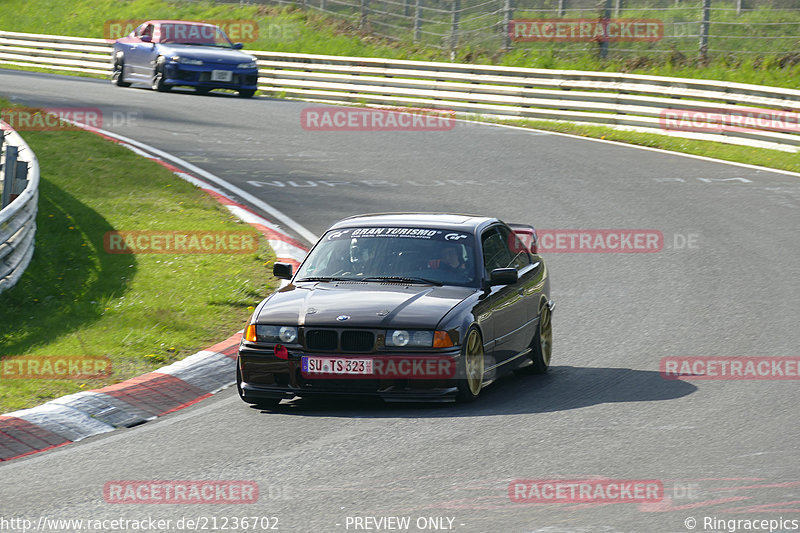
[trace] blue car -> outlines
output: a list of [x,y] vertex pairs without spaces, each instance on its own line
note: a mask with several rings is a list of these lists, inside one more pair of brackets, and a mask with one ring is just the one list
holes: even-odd
[[112,83],[120,87],[128,87],[134,82],[143,82],[151,85],[153,89],[161,92],[168,91],[174,86],[185,86],[194,87],[197,93],[206,94],[214,89],[228,89],[238,91],[239,96],[246,98],[252,97],[257,90],[258,70],[255,57],[240,51],[242,43],[232,43],[220,28],[212,24],[190,21],[154,20],[145,22],[124,38],[116,40],[114,46]]

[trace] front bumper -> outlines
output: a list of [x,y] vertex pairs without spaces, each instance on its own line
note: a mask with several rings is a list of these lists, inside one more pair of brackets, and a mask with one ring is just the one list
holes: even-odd
[[[241,346],[237,360],[242,378],[239,387],[245,400],[303,397],[377,397],[390,402],[449,402],[455,400],[458,376],[463,374],[463,359],[458,348],[451,350],[433,353],[418,353],[398,355],[389,353],[371,354],[342,353],[330,354],[291,352],[286,360],[277,358],[272,351]],[[302,356],[347,358],[358,359],[386,360],[407,357],[416,360],[430,360],[433,367],[440,361],[448,361],[454,364],[455,371],[444,376],[433,374],[423,377],[417,374],[372,377],[368,376],[316,377],[303,372],[301,360]]]
[[302,397],[320,397],[357,398],[379,398],[387,402],[397,403],[404,402],[454,402],[457,391],[456,386],[438,388],[427,390],[408,387],[391,387],[383,390],[367,391],[348,391],[332,389],[314,390],[303,389],[299,390],[286,387],[272,387],[256,386],[246,383],[241,383],[241,389],[245,400],[272,399],[291,399],[297,396]]
[[[257,90],[258,69],[238,69],[230,65],[189,65],[172,62],[165,65],[165,84],[198,87],[213,89],[218,88],[237,90]],[[211,81],[212,70],[222,70],[231,72],[231,82]]]

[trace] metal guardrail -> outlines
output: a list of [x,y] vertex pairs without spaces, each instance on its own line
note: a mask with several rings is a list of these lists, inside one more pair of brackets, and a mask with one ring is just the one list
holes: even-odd
[[288,96],[330,103],[362,103],[378,105],[398,105],[452,110],[461,113],[520,118],[552,120],[615,126],[641,131],[792,151],[797,151],[800,146],[800,128],[794,116],[793,132],[777,131],[773,127],[733,128],[715,133],[664,130],[663,121],[665,110],[685,110],[693,113],[693,118],[711,130],[719,117],[701,116],[702,111],[713,111],[719,114],[735,114],[756,109],[780,114],[800,110],[800,90],[709,80],[676,78],[622,73],[556,70],[351,57],[345,57],[251,51],[259,60],[259,88]]
[[0,134],[2,134],[2,158],[0,158],[0,186],[2,186],[2,203],[0,203],[0,293],[14,286],[30,263],[34,250],[39,178],[39,166],[35,155],[19,134],[11,129],[8,125],[0,120]]
[[[796,116],[785,116],[800,110],[800,90],[719,81],[605,72],[573,71],[371,58],[330,56],[262,51],[247,51],[259,59],[259,89],[286,97],[329,103],[342,103],[439,109],[494,117],[538,119],[584,123],[795,152],[800,150],[800,126]],[[56,71],[68,70],[107,75],[111,73],[110,52],[112,44],[103,40],[0,31],[0,64],[35,67]],[[759,121],[739,127],[717,128],[721,115],[735,116],[754,109],[779,118],[766,125]],[[669,110],[692,112],[692,131],[664,128],[664,113]]]

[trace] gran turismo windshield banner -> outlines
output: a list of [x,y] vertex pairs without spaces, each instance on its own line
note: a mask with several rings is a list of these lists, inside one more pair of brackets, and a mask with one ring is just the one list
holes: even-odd
[[421,239],[439,241],[454,241],[452,242],[464,241],[468,238],[468,234],[463,232],[424,228],[388,227],[371,227],[367,228],[352,228],[330,231],[324,239],[329,241],[354,238],[406,238]]

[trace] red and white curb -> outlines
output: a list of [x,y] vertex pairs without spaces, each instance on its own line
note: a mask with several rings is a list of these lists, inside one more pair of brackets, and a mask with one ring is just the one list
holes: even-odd
[[[233,384],[235,373],[235,364],[241,331],[226,340],[177,362],[146,374],[96,390],[81,392],[56,399],[36,407],[0,415],[0,463],[46,450],[119,428],[135,426],[193,404]],[[236,217],[252,226],[267,238],[279,261],[292,263],[296,267],[309,250],[304,245],[283,232],[280,227],[233,200],[226,193],[191,174],[107,132],[90,128],[85,128],[166,167],[181,178],[194,184],[219,201]]]

